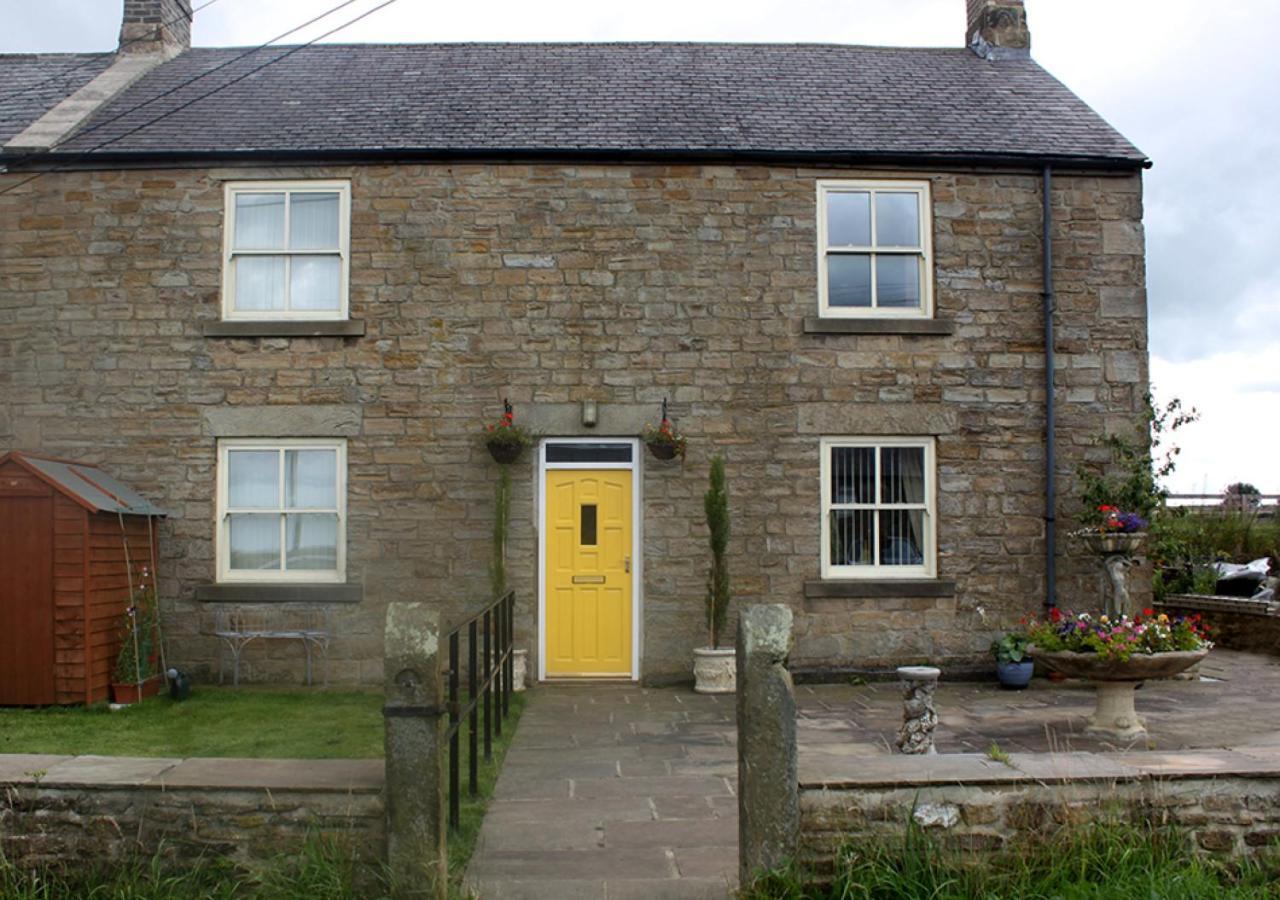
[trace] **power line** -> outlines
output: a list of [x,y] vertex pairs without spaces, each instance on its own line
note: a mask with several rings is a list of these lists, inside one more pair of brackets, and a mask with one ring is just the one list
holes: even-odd
[[[7,102],[33,92],[50,83],[67,78],[76,71],[90,64],[90,60],[83,60],[72,66],[18,92],[5,97],[3,101]],[[120,44],[115,52],[119,53],[132,45],[146,41],[148,38],[134,38]],[[193,21],[196,14],[221,0],[205,0],[207,1],[192,10],[190,20]],[[161,24],[159,28],[166,28],[189,18],[184,14]]]
[[[339,32],[398,0],[385,1],[352,19],[304,43],[290,48],[284,53],[239,75],[203,94],[162,113],[144,123],[72,156],[66,163],[52,166],[0,191],[2,196],[32,182],[48,172],[59,171],[71,163],[81,160],[108,145],[122,139],[188,107],[323,39]],[[331,15],[357,1],[346,0],[322,14],[220,64],[132,107],[67,137],[80,138],[124,117],[143,107],[174,93],[245,58],[259,53],[275,42]],[[32,159],[42,158],[57,145],[46,150],[38,151],[7,162],[8,166],[19,165]]]

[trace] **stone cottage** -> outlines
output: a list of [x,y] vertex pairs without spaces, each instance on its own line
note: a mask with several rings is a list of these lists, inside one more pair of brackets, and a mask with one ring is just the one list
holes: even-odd
[[[1142,203],[1143,155],[1033,60],[1022,0],[969,0],[963,47],[923,49],[823,45],[609,44],[324,45],[246,49],[189,47],[189,0],[127,0],[117,53],[0,57],[0,448],[47,452],[105,467],[165,509],[159,577],[170,658],[200,674],[217,668],[210,622],[227,604],[301,603],[331,615],[331,681],[366,682],[380,678],[382,613],[390,599],[429,599],[454,617],[486,600],[497,472],[479,437],[507,400],[541,440],[515,464],[507,569],[518,598],[518,636],[540,677],[688,678],[692,647],[702,645],[708,551],[702,504],[710,456],[726,456],[732,521],[730,560],[735,603],[786,602],[796,611],[795,667],[869,670],[924,658],[957,667],[979,663],[994,632],[1050,601],[1093,606],[1100,570],[1065,537],[1076,508],[1072,474],[1099,430],[1139,427],[1148,375]],[[639,439],[666,402],[689,447],[685,459],[655,460]],[[298,678],[296,651],[267,644],[246,656],[253,678]]]

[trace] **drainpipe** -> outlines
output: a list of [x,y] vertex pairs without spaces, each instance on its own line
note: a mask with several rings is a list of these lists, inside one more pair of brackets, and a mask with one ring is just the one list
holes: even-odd
[[1047,162],[1043,168],[1042,196],[1043,252],[1042,260],[1046,395],[1045,519],[1045,535],[1046,539],[1045,562],[1046,586],[1044,605],[1049,609],[1056,607],[1056,562],[1055,549],[1056,517],[1055,509],[1056,487],[1056,421],[1054,371],[1055,365],[1054,342],[1054,286],[1052,266],[1052,209],[1051,205],[1052,167]]

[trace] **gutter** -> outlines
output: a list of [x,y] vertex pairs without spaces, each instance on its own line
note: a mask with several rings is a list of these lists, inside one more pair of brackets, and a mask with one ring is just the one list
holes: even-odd
[[1045,569],[1046,583],[1044,604],[1047,609],[1056,608],[1056,434],[1054,309],[1055,305],[1052,248],[1052,188],[1053,166],[1046,161],[1042,174],[1042,254],[1044,337],[1045,346],[1046,418],[1045,438],[1046,444],[1045,469]]
[[814,164],[916,167],[921,166],[1014,169],[1035,172],[1045,164],[1068,170],[1131,172],[1151,167],[1150,159],[1139,157],[1064,156],[1048,157],[1038,154],[911,153],[750,150],[723,148],[682,149],[550,148],[504,148],[482,149],[424,147],[420,148],[394,148],[283,150],[258,149],[210,150],[80,151],[61,149],[39,153],[14,153],[0,150],[0,165],[11,169],[94,169],[108,166],[142,166],[249,162],[275,164],[393,163],[466,161],[629,162],[744,162],[803,165]]

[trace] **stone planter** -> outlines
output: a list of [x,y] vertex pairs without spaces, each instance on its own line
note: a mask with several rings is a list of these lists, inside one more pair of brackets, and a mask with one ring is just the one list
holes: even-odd
[[493,442],[485,444],[493,460],[501,464],[512,464],[522,455],[524,448],[522,444],[510,442]]
[[158,694],[162,684],[162,677],[159,673],[144,679],[140,686],[135,682],[123,683],[111,683],[110,687],[113,700],[115,704],[134,704],[141,700]]
[[1015,690],[1025,689],[1029,684],[1032,678],[1034,670],[1034,662],[1030,660],[1025,660],[1021,662],[997,662],[997,676],[1002,687]]
[[1141,549],[1147,538],[1147,533],[1143,532],[1121,533],[1101,533],[1089,532],[1082,536],[1085,543],[1090,551],[1103,556],[1120,555],[1131,557],[1137,554]]
[[1147,680],[1169,678],[1203,660],[1210,650],[1142,654],[1135,654],[1125,661],[1103,660],[1097,654],[1066,651],[1040,651],[1032,648],[1033,657],[1050,669],[1066,676],[1087,679],[1095,685],[1097,696],[1096,707],[1085,728],[1088,733],[1125,741],[1132,741],[1146,735],[1145,721],[1135,711],[1134,696],[1137,683]]
[[694,649],[694,660],[695,692],[707,694],[733,694],[736,690],[736,653],[733,647],[710,648],[710,647]]

